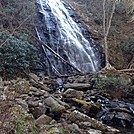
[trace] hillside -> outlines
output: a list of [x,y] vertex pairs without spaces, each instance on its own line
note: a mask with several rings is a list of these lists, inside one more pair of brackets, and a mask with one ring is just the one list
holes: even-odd
[[[91,41],[92,47],[81,52],[86,52],[94,47],[101,53],[103,59],[105,57],[104,53],[103,16],[103,0],[63,0],[71,6],[71,9],[66,3],[65,6],[72,14],[69,16],[62,4],[60,4],[60,18],[55,19],[52,12],[49,8],[50,5],[46,7],[43,4],[42,0],[36,2],[33,0],[0,0],[0,82],[0,134],[134,134],[134,49],[134,22],[133,17],[134,13],[133,8],[133,0],[129,0],[126,4],[126,0],[122,0],[116,5],[113,16],[108,37],[108,55],[109,61],[113,68],[108,70],[104,68],[98,71],[85,73],[81,72],[75,64],[71,64],[66,60],[71,58],[75,61],[79,62],[78,67],[82,63],[81,60],[83,60],[78,52],[84,48],[77,45],[84,38],[82,38],[81,34],[76,25],[85,26],[88,30],[83,28],[86,37]],[[57,24],[62,17],[69,19],[70,23],[74,19],[77,23],[72,23],[70,31],[68,33],[70,37],[79,37],[79,42],[76,40],[77,43],[72,42],[65,36],[59,36],[65,34],[70,27],[66,25],[65,29]],[[61,55],[65,44],[76,45],[80,49],[70,48],[75,51],[69,51],[69,56]],[[63,72],[63,75],[58,72],[56,66],[52,66],[54,62],[54,65],[63,63],[68,66],[64,66],[67,73],[58,66]],[[112,7],[111,3],[107,3],[106,9],[109,16]],[[57,54],[50,46],[51,42],[56,50],[61,50]],[[105,60],[100,60],[103,67],[105,66]],[[73,25],[76,32],[72,33]],[[52,28],[58,27],[59,32]],[[56,62],[51,59],[53,54],[53,59],[58,59]],[[52,5],[53,11],[57,8]],[[63,22],[68,22],[68,20],[61,20]],[[53,74],[52,69],[57,73]],[[85,44],[85,37],[84,39],[83,47]],[[73,16],[72,20],[68,17]],[[43,21],[47,18],[47,22]],[[48,23],[45,25],[41,25],[44,23]],[[46,38],[42,38],[44,34]],[[94,57],[94,53],[90,54]],[[88,59],[84,57],[84,61]],[[45,39],[42,42],[41,38]],[[43,62],[47,59],[48,62]],[[47,72],[44,70],[50,70]]]
[[[127,11],[130,10],[127,5],[129,2],[128,0],[128,3],[123,1],[123,2],[117,5],[115,11],[112,21],[108,39],[109,51],[109,58],[110,62],[115,68],[120,69],[125,68],[129,68],[132,63],[134,62],[133,58],[134,52],[134,48],[133,44],[134,40],[133,41],[134,35],[134,21],[132,21],[133,12],[132,12],[128,14]],[[69,2],[72,6],[77,12],[81,17],[84,22],[89,26],[89,30],[93,33],[93,38],[97,39],[102,45],[103,46],[103,1],[101,0],[100,1],[96,0],[85,0],[84,2],[81,0],[67,0],[65,1]],[[132,3],[129,4],[132,6]],[[132,44],[130,47],[130,43]],[[132,2],[131,0],[129,1]]]

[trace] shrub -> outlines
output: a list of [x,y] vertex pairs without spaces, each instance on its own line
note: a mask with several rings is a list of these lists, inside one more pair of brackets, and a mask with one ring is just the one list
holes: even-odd
[[16,129],[16,134],[22,134],[26,133],[37,134],[38,133],[37,130],[36,124],[33,118],[30,114],[25,114],[27,115],[21,116],[23,117],[19,119],[16,124],[17,128]]
[[124,54],[129,54],[134,55],[134,35],[130,38],[129,42],[122,42],[120,46],[123,53]]
[[5,73],[14,73],[20,70],[24,69],[28,69],[34,65],[34,61],[37,60],[37,51],[34,45],[31,44],[26,40],[22,38],[23,36],[21,38],[17,38],[13,36],[9,33],[7,32],[3,32],[5,33],[0,33],[0,45],[1,43],[0,50],[0,73],[4,72]]
[[128,86],[130,83],[129,78],[125,76],[117,75],[116,76],[114,72],[113,74],[108,74],[98,75],[95,79],[95,86],[97,89],[110,90],[118,90],[122,89],[120,90],[125,89],[126,89],[130,86]]

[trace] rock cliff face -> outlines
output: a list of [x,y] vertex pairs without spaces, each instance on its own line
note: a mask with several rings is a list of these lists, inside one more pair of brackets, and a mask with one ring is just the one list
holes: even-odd
[[[43,41],[45,43],[54,51],[76,68],[82,72],[86,73],[89,72],[94,72],[100,70],[104,64],[104,57],[102,53],[102,51],[98,44],[91,38],[91,34],[88,30],[86,26],[81,22],[80,23],[80,19],[76,14],[73,9],[71,9],[69,5],[63,3],[59,0],[52,2],[48,0],[39,0],[36,2],[37,12],[36,25],[36,29],[39,40]],[[62,74],[75,73],[75,71],[73,68],[66,64],[54,55],[47,49],[42,45],[41,44],[42,50],[42,62],[46,65],[45,69],[46,68],[45,72],[47,72],[47,74]]]

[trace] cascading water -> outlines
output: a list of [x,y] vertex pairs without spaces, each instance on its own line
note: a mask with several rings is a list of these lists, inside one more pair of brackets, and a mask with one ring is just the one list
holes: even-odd
[[[80,28],[70,15],[66,6],[62,1],[58,0],[37,0],[37,9],[38,13],[37,20],[38,18],[36,29],[39,40],[40,40],[46,43],[52,49],[76,68],[82,72],[85,73],[98,71],[101,67],[101,61],[99,56],[95,53],[95,49],[93,47],[93,43],[95,43],[91,40],[90,42],[84,37]],[[50,71],[56,71],[62,74],[68,73],[70,69],[59,59],[55,57],[52,53],[43,46],[43,50],[45,53],[45,58],[44,62],[51,65],[52,70]]]

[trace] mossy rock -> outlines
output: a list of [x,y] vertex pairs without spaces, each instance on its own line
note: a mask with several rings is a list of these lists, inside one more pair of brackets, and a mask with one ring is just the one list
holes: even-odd
[[54,127],[52,128],[45,133],[48,134],[64,134],[63,130],[61,129],[63,128]]

